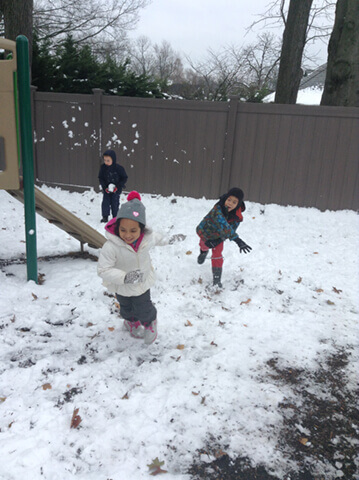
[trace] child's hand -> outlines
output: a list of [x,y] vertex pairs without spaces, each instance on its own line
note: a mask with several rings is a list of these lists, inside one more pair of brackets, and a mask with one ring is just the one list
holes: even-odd
[[174,234],[176,235],[172,235],[169,240],[169,244],[172,244],[176,242],[183,241],[186,237],[186,235],[182,234]]
[[239,238],[236,238],[234,241],[238,246],[240,250],[240,253],[244,252],[245,253],[251,253],[249,252],[253,249],[251,247],[247,245],[244,241]]
[[134,284],[141,283],[143,280],[143,272],[142,272],[139,270],[135,270],[130,272],[129,272],[125,275],[124,282],[126,284]]

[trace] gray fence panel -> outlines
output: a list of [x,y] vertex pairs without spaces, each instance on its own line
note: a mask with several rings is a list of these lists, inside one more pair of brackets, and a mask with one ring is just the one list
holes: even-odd
[[245,191],[246,198],[254,202],[315,207],[322,209],[359,209],[359,109],[355,108],[241,103],[233,98],[228,102],[175,101],[107,96],[95,89],[93,95],[52,94],[33,92],[36,176],[39,181],[73,188],[98,187],[97,177],[103,151],[108,148],[114,149],[129,176],[127,190],[137,189],[141,192],[168,195],[172,194],[195,197],[216,198],[231,186],[238,185]]

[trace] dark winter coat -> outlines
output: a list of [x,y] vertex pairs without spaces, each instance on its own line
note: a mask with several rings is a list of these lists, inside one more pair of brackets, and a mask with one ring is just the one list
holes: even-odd
[[236,232],[239,225],[243,220],[242,212],[245,212],[245,205],[243,201],[241,202],[239,207],[235,210],[228,212],[224,205],[225,202],[228,197],[228,194],[221,197],[220,199],[210,211],[202,220],[195,230],[203,241],[222,239],[222,241],[227,239],[234,240],[239,237]]
[[98,177],[103,191],[105,191],[112,182],[117,188],[119,193],[121,193],[123,188],[125,185],[128,177],[124,168],[120,165],[116,163],[116,153],[112,150],[108,150],[103,154],[112,157],[113,162],[109,167],[104,163],[101,165]]

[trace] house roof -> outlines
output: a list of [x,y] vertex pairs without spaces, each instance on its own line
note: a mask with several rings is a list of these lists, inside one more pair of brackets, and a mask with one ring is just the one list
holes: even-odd
[[326,75],[326,72],[327,64],[325,63],[312,72],[308,75],[302,78],[299,89],[301,90],[310,87],[324,87]]

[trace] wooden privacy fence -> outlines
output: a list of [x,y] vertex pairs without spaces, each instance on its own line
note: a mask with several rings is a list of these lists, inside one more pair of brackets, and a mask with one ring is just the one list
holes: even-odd
[[344,209],[359,210],[359,108],[241,103],[234,97],[228,102],[208,102],[135,98],[102,95],[101,90],[95,90],[93,95],[42,93],[33,89],[33,100],[36,176],[38,181],[72,188],[89,187],[99,188],[97,177],[103,151],[110,147],[115,150],[119,161],[125,168],[129,177],[126,189],[167,196],[173,194],[197,198],[204,197],[214,199],[234,185],[244,189],[246,199],[264,204],[273,203],[335,210]]

